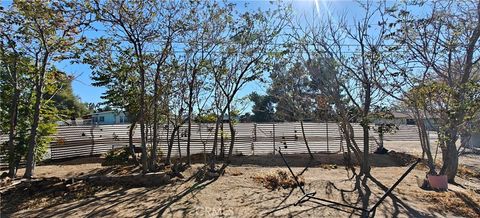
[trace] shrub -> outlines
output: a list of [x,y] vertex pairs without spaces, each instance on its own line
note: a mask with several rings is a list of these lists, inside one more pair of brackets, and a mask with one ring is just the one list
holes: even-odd
[[[280,188],[281,187],[285,189],[289,188],[293,188],[298,186],[297,182],[295,180],[287,171],[283,170],[276,170],[278,171],[268,173],[263,175],[258,175],[253,177],[254,180],[262,184],[267,188],[271,190],[275,190]],[[304,181],[303,177],[299,176],[297,176],[297,178],[301,186],[303,186],[305,182]]]
[[103,166],[122,165],[128,164],[130,153],[128,148],[126,147],[124,148],[116,148],[111,150],[105,155],[105,159],[103,163],[102,164]]

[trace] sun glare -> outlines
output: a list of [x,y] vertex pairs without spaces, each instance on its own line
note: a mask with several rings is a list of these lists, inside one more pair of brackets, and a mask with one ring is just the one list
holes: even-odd
[[320,8],[319,1],[321,0],[313,0],[315,4],[316,10],[318,15],[320,15]]

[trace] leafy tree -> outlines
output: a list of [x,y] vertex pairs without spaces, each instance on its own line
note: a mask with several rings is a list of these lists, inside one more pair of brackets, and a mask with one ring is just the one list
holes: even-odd
[[210,113],[206,114],[203,115],[201,114],[197,116],[196,115],[195,122],[200,123],[215,123],[216,121],[216,117],[217,117],[215,113]]
[[88,110],[85,104],[81,103],[78,97],[74,95],[73,90],[71,84],[74,78],[73,76],[69,76],[62,72],[58,72],[56,75],[56,79],[58,82],[59,89],[51,95],[45,96],[45,99],[50,99],[55,102],[55,106],[58,110],[58,115],[60,120],[66,120],[82,116],[88,114]]
[[14,1],[7,10],[2,10],[2,19],[8,28],[9,34],[13,37],[9,41],[14,43],[18,52],[32,60],[33,64],[31,69],[33,90],[31,94],[34,103],[32,108],[33,112],[28,144],[28,150],[25,175],[23,176],[28,178],[32,177],[35,164],[35,151],[40,143],[38,136],[45,132],[42,132],[40,119],[44,110],[44,95],[48,86],[47,83],[52,73],[57,72],[51,68],[53,62],[73,57],[77,51],[76,46],[85,40],[78,35],[82,27],[85,26],[87,19],[86,14],[78,10],[76,2],[68,1],[57,1],[53,2],[39,1]]
[[[235,138],[235,132],[231,118],[232,104],[238,92],[247,83],[253,81],[258,80],[262,77],[262,73],[270,69],[273,53],[272,43],[278,36],[285,25],[289,9],[283,5],[279,5],[276,9],[265,11],[258,10],[251,12],[244,12],[234,11],[230,12],[230,18],[226,20],[228,22],[226,30],[227,36],[219,48],[219,52],[216,56],[215,60],[212,64],[212,69],[214,76],[215,88],[218,92],[216,101],[222,103],[217,117],[212,153],[214,157],[217,149],[218,139],[218,131],[220,123],[226,114],[229,116],[230,142],[228,158],[232,156]],[[215,165],[213,161],[212,167]]]
[[254,92],[249,95],[249,99],[254,103],[252,110],[253,116],[249,117],[250,121],[257,122],[273,122],[275,119],[275,115],[273,103],[273,98],[268,95],[260,95],[255,92]]
[[248,112],[244,114],[239,117],[239,121],[242,123],[249,123],[254,121],[252,121],[252,117],[251,113]]
[[270,75],[272,83],[267,92],[273,99],[275,102],[275,115],[278,120],[287,121],[299,121],[307,119],[312,119],[314,115],[314,99],[310,91],[310,81],[309,76],[305,67],[302,63],[298,62],[287,68],[284,62],[276,67],[274,71]]
[[[131,131],[138,121],[141,131],[142,165],[144,171],[153,170],[156,166],[157,138],[159,121],[159,113],[165,113],[165,110],[159,110],[161,100],[159,94],[166,93],[163,89],[171,84],[161,85],[162,74],[170,69],[166,63],[171,50],[174,37],[178,35],[178,31],[183,28],[183,19],[188,10],[182,10],[188,2],[178,1],[99,1],[93,0],[87,2],[86,7],[92,13],[96,15],[96,19],[109,29],[106,35],[92,42],[92,54],[85,60],[97,70],[94,79],[98,81],[97,85],[108,85],[108,90],[104,97],[114,105],[126,109],[132,122]],[[147,125],[153,123],[153,140],[152,158],[148,161],[147,140]],[[120,73],[109,75],[100,69],[110,72],[114,69],[121,69]],[[155,49],[150,51],[147,47]],[[153,117],[153,122],[149,117]],[[99,61],[96,57],[100,57]]]
[[[155,29],[154,17],[156,6],[151,2],[137,1],[133,2],[119,1],[107,1],[103,2],[97,1],[90,1],[87,5],[95,15],[98,20],[111,29],[111,36],[108,40],[110,45],[107,49],[110,49],[113,43],[115,49],[119,50],[121,54],[128,55],[133,66],[127,66],[138,74],[138,82],[139,88],[137,97],[139,98],[138,103],[139,105],[138,110],[137,119],[140,124],[141,134],[141,146],[142,152],[141,161],[144,172],[148,170],[148,161],[146,131],[146,104],[146,77],[149,63],[147,62],[148,58],[146,52],[145,44],[154,39],[157,33]],[[107,42],[108,41],[101,38],[98,43]],[[123,46],[123,42],[129,43]]]
[[187,122],[187,164],[191,164],[190,154],[191,134],[194,111],[194,106],[197,105],[198,114],[204,109],[205,104],[202,105],[202,99],[205,103],[210,97],[201,98],[201,94],[205,92],[212,92],[210,81],[211,77],[209,71],[211,67],[211,60],[216,57],[215,52],[218,47],[225,36],[223,34],[227,25],[226,19],[230,18],[228,13],[232,7],[228,5],[221,5],[221,3],[216,1],[192,1],[188,6],[192,12],[187,15],[185,26],[185,30],[180,38],[185,41],[184,54],[176,56],[182,64],[185,71],[185,76],[187,80],[188,92],[186,100],[187,114],[188,118]]
[[[1,93],[0,98],[0,102],[12,102],[13,98],[17,100],[15,108],[15,114],[11,115],[12,110],[9,104],[1,104],[0,111],[5,112],[5,116],[10,119],[0,119],[0,131],[10,132],[12,126],[10,122],[13,116],[15,123],[11,141],[9,140],[6,147],[2,147],[2,151],[6,154],[9,164],[9,176],[16,177],[16,173],[21,160],[25,158],[28,152],[28,144],[30,140],[30,126],[33,121],[32,110],[35,100],[34,89],[28,79],[34,76],[32,71],[34,66],[27,58],[19,57],[20,61],[16,63],[17,77],[17,87],[29,87],[27,88],[18,90],[18,95],[16,98],[13,83],[0,83],[0,89]],[[59,86],[58,76],[64,74],[57,71],[51,71],[45,79],[44,93],[44,97],[40,114],[40,120],[38,126],[38,133],[36,137],[37,146],[35,150],[34,157],[36,162],[41,161],[44,157],[47,151],[49,145],[52,140],[52,136],[56,131],[56,121],[59,120],[57,104],[50,98],[46,97],[53,96],[63,87]],[[12,74],[9,74],[0,67],[0,79],[3,81],[10,81]],[[4,64],[1,66],[12,67],[10,60],[3,55],[0,60]]]
[[426,11],[426,13],[418,14],[403,10],[397,4],[388,11],[397,21],[393,24],[395,31],[391,34],[394,41],[401,45],[394,49],[403,55],[397,57],[397,61],[402,60],[403,67],[397,67],[399,73],[398,77],[407,79],[415,90],[410,94],[421,93],[430,93],[434,90],[440,92],[433,95],[434,101],[426,102],[421,98],[413,98],[415,105],[424,111],[440,118],[441,145],[443,156],[443,163],[440,173],[447,175],[449,182],[455,182],[458,166],[458,151],[456,143],[460,135],[469,132],[463,130],[471,115],[471,106],[469,96],[478,94],[471,92],[476,90],[471,84],[479,81],[475,78],[476,66],[480,58],[477,51],[479,46],[480,32],[480,3],[476,1],[450,1],[409,2],[408,4]]

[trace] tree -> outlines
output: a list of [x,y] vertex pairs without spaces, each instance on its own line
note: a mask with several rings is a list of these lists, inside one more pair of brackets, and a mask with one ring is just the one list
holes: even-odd
[[[186,42],[186,46],[184,49],[185,54],[183,57],[184,70],[190,73],[185,74],[188,78],[188,96],[186,104],[188,108],[187,145],[187,164],[191,165],[190,151],[192,124],[194,108],[195,104],[200,104],[199,99],[201,91],[211,91],[207,84],[208,78],[208,73],[212,58],[215,58],[215,51],[224,37],[222,34],[225,30],[228,16],[229,6],[222,6],[217,2],[204,1],[193,2],[190,7],[192,11],[188,18],[187,30],[183,37]],[[199,107],[200,111],[204,107]]]
[[[27,64],[21,63],[30,61],[24,59],[18,49],[14,37],[19,37],[15,35],[12,37],[11,33],[21,21],[19,17],[14,14],[9,13],[2,8],[0,8],[1,12],[0,23],[0,34],[1,38],[0,45],[1,81],[1,87],[2,93],[1,98],[5,105],[9,104],[9,109],[2,108],[2,117],[9,117],[8,124],[8,130],[9,140],[8,138],[9,176],[13,179],[16,175],[15,152],[16,148],[15,143],[16,130],[18,121],[18,112],[21,90],[21,82],[22,74],[25,69],[21,69]],[[2,120],[2,124],[7,122]]]
[[[137,122],[140,124],[141,134],[142,163],[143,171],[153,170],[156,166],[157,138],[157,128],[159,124],[159,95],[162,91],[160,87],[161,83],[161,74],[167,69],[166,64],[167,59],[171,52],[172,44],[179,30],[183,29],[181,19],[186,17],[178,13],[183,10],[184,1],[104,1],[91,0],[85,6],[95,15],[98,21],[109,28],[106,36],[93,41],[93,55],[108,53],[107,57],[111,57],[107,61],[97,60],[91,57],[87,58],[88,62],[99,69],[106,68],[111,72],[109,66],[113,65],[117,68],[122,69],[123,74],[115,74],[111,76],[98,71],[96,78],[100,83],[96,85],[112,84],[106,96],[120,105],[121,108],[129,108],[133,127]],[[153,124],[148,115],[153,116],[154,137],[152,158],[148,161],[147,141],[147,123]],[[113,93],[123,82],[128,81],[129,86],[121,92],[119,98]],[[125,101],[122,97],[136,98],[137,106],[133,106],[131,101]],[[130,62],[121,62],[128,59]],[[154,97],[149,97],[152,92]],[[154,48],[153,51],[146,48]]]
[[[280,62],[270,76],[272,83],[267,92],[275,100],[275,115],[278,120],[287,121],[301,121],[307,119],[313,119],[314,115],[314,99],[310,91],[310,79],[304,64],[297,62],[290,65],[285,63]],[[293,59],[289,59],[286,61],[290,61]]]
[[[146,130],[145,121],[146,110],[144,106],[146,105],[146,76],[148,67],[147,58],[145,52],[145,45],[149,42],[154,39],[157,33],[152,27],[155,25],[152,21],[154,20],[155,7],[153,3],[140,1],[136,2],[116,1],[109,1],[102,3],[96,0],[91,2],[87,5],[96,16],[97,19],[112,29],[112,36],[109,40],[114,40],[117,44],[117,48],[128,51],[129,49],[133,50],[130,54],[132,55],[131,59],[134,64],[133,68],[138,74],[139,93],[138,93],[140,108],[136,119],[140,122],[141,136],[141,146],[142,152],[141,161],[144,172],[148,170]],[[129,46],[122,46],[121,42],[127,42]]]
[[38,146],[37,136],[39,132],[40,120],[42,105],[46,79],[49,75],[49,72],[56,72],[51,69],[53,62],[69,58],[77,49],[75,47],[85,39],[77,35],[85,25],[87,20],[86,14],[79,11],[75,2],[58,1],[54,2],[34,1],[30,2],[20,1],[14,1],[7,11],[1,11],[6,20],[15,20],[9,28],[11,35],[15,36],[14,41],[18,46],[18,51],[33,60],[33,83],[35,87],[34,95],[33,118],[30,129],[26,169],[24,177],[28,178],[32,177],[35,164],[35,151]]
[[60,120],[67,120],[82,116],[88,114],[88,110],[86,106],[80,102],[80,99],[74,95],[72,87],[72,82],[74,78],[73,76],[70,76],[63,72],[58,72],[56,80],[60,83],[58,84],[59,88],[57,92],[49,96],[45,96],[46,99],[50,99],[54,102],[59,113],[58,114]]
[[[91,85],[98,86],[104,86],[108,88],[102,97],[105,101],[104,103],[109,107],[111,106],[123,109],[126,113],[130,122],[129,135],[129,146],[131,154],[135,164],[138,164],[134,150],[133,137],[133,132],[136,126],[138,120],[139,106],[138,96],[139,92],[138,85],[138,77],[137,77],[131,73],[134,72],[134,66],[127,64],[133,62],[131,53],[127,50],[121,50],[117,53],[110,50],[113,44],[112,41],[105,39],[99,39],[89,43],[89,51],[84,56],[83,62],[91,65],[92,71],[92,78],[95,82]],[[98,105],[90,105],[91,112],[99,112],[107,108],[102,108]]]
[[475,80],[476,65],[480,58],[477,52],[480,35],[480,3],[476,1],[451,1],[410,2],[412,6],[428,10],[427,14],[414,14],[394,6],[391,10],[391,14],[397,20],[394,41],[402,45],[401,49],[406,52],[406,58],[411,65],[421,69],[410,72],[411,78],[419,78],[428,84],[424,89],[421,83],[417,85],[421,89],[443,91],[435,98],[445,104],[440,108],[437,102],[430,102],[424,107],[425,111],[441,119],[440,125],[441,145],[443,156],[443,162],[440,174],[446,174],[449,182],[454,183],[458,167],[458,151],[456,143],[465,124],[469,119],[471,111],[468,94],[472,94],[472,84]]
[[[230,12],[231,16],[228,20],[226,31],[228,34],[225,40],[221,45],[216,59],[212,65],[216,90],[218,91],[217,99],[221,106],[217,118],[212,152],[212,156],[215,157],[218,141],[218,128],[225,115],[228,115],[230,132],[230,144],[229,148],[228,159],[232,156],[235,138],[235,132],[231,118],[232,104],[239,90],[247,83],[261,78],[262,73],[270,68],[271,54],[273,54],[272,44],[285,25],[288,12],[284,7],[280,6],[277,9],[264,12],[259,10],[254,12]],[[215,159],[213,159],[212,166],[213,168]]]
[[[17,166],[16,162],[17,158],[16,155],[17,146],[15,146],[15,139],[17,134],[17,130],[19,107],[22,87],[26,86],[27,69],[24,69],[28,66],[29,60],[23,57],[17,50],[15,43],[9,34],[5,34],[10,26],[2,25],[0,30],[4,34],[1,34],[2,38],[0,46],[0,82],[0,89],[2,90],[0,98],[2,100],[1,117],[0,123],[3,124],[8,122],[8,134],[8,149],[9,175],[12,179],[16,176]],[[7,20],[2,19],[2,23],[7,24]],[[9,117],[8,121],[3,119]],[[9,108],[4,108],[7,104]]]
[[[1,151],[5,151],[9,165],[9,176],[12,178],[16,177],[17,170],[22,159],[24,159],[28,152],[28,146],[30,139],[30,126],[33,121],[31,110],[35,102],[35,87],[29,82],[35,75],[33,63],[27,58],[20,56],[19,55],[15,66],[9,56],[5,56],[3,52],[0,58],[0,63],[4,63],[0,67],[0,89],[1,93],[0,98],[0,102],[9,102],[16,101],[16,106],[11,109],[9,104],[0,104],[0,112],[2,112],[2,116],[9,119],[0,119],[0,132],[5,131],[11,133],[6,147]],[[42,161],[52,140],[51,135],[56,132],[56,121],[60,120],[59,114],[59,110],[64,108],[59,108],[57,103],[51,99],[62,90],[62,80],[58,80],[65,74],[53,69],[48,72],[48,76],[46,77],[43,91],[42,108],[39,115],[39,120],[36,138],[36,146],[34,154],[34,158],[35,162]],[[12,68],[13,66],[17,72],[16,79],[16,83],[12,83],[12,74],[2,67]],[[13,126],[11,122],[12,117],[15,122]],[[67,111],[73,108],[66,108]],[[11,115],[13,110],[15,114]]]
[[[360,173],[357,177],[356,187],[362,200],[363,208],[368,208],[369,200],[371,193],[367,184],[368,179],[372,178],[370,174],[371,167],[369,161],[370,145],[370,124],[374,109],[381,106],[382,101],[386,100],[386,94],[378,87],[384,85],[379,82],[385,75],[384,60],[388,54],[386,50],[387,38],[385,15],[383,9],[385,7],[384,3],[362,2],[358,4],[364,9],[359,19],[354,18],[350,23],[344,16],[331,17],[319,23],[306,21],[306,24],[293,23],[292,27],[295,31],[291,34],[298,44],[298,49],[302,51],[306,67],[314,75],[321,76],[327,78],[325,87],[316,87],[329,98],[326,102],[332,102],[338,115],[338,121],[347,146],[347,154],[346,158],[350,158],[351,150],[360,164]],[[358,146],[351,123],[354,119],[359,120],[363,130],[363,150]],[[332,61],[320,62],[326,67],[321,67],[316,61],[321,58]],[[359,117],[350,117],[357,114]],[[356,170],[351,166],[352,171]],[[321,72],[319,74],[313,71]]]
[[275,116],[273,103],[272,99],[273,98],[268,95],[260,95],[255,92],[254,92],[249,95],[249,98],[254,104],[252,111],[253,114],[249,119],[254,122],[272,122],[275,120]]

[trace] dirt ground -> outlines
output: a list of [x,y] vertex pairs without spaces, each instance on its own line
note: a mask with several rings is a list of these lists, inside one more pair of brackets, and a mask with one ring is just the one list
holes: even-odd
[[[359,212],[348,208],[336,206],[328,203],[318,204],[308,201],[298,206],[293,205],[302,195],[300,189],[296,188],[269,190],[252,178],[279,170],[287,170],[278,154],[274,156],[251,156],[235,157],[233,163],[228,166],[224,175],[216,179],[198,183],[191,177],[201,165],[197,163],[182,173],[184,177],[164,186],[151,188],[139,188],[109,187],[98,189],[79,198],[68,200],[52,200],[53,197],[28,197],[13,205],[5,202],[6,199],[2,197],[2,216],[7,215],[13,217],[86,217],[103,216],[126,217],[152,216],[163,217],[291,217],[295,216],[308,217],[333,217],[360,216]],[[377,209],[376,217],[449,217],[453,216],[480,217],[480,179],[467,175],[460,175],[457,180],[459,186],[449,185],[449,192],[424,191],[417,186],[417,178],[424,178],[426,170],[423,165],[418,165]],[[308,163],[308,155],[288,155],[287,158],[295,173],[301,175],[305,181],[305,191],[316,192],[315,196],[346,204],[360,206],[357,192],[353,191],[355,180],[348,178],[352,175],[343,168],[342,155],[327,155],[317,154],[313,162]],[[374,204],[383,194],[402,174],[408,167],[408,161],[389,155],[372,155],[372,173],[375,180],[368,183],[371,190],[370,205]],[[111,167],[101,167],[102,158],[83,158],[36,167],[36,177],[53,177],[68,178],[108,172],[112,172]],[[386,148],[418,155],[417,148],[413,143],[400,142],[390,143],[386,142]],[[479,154],[460,158],[460,163],[466,162],[478,173]]]

